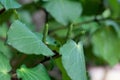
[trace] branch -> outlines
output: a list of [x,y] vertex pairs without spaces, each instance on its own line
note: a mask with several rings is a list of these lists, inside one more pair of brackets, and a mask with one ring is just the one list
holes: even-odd
[[[14,80],[20,80],[22,79],[18,79],[17,76],[16,72],[15,71],[11,71],[10,74],[12,75],[11,79]],[[35,66],[39,64],[39,63],[43,63],[48,61],[52,58],[49,57],[45,57],[45,59],[41,61],[34,64],[33,66]],[[61,55],[59,55],[59,54],[55,52],[56,54],[53,56],[51,57],[54,59],[59,58],[57,57],[61,57]],[[22,59],[25,59],[26,57],[26,55],[23,55],[22,58],[18,63],[19,63],[24,60]]]
[[[43,63],[50,60],[52,58],[48,57],[47,57],[43,60],[39,62],[42,63]],[[57,54],[51,57],[54,59],[61,57],[61,55]]]
[[[78,23],[72,25],[75,27],[79,26],[77,25],[87,24],[95,21],[97,20],[94,19],[90,20]],[[55,32],[61,30],[69,28],[67,27],[62,26],[62,27],[57,28],[49,31],[49,34],[53,34]],[[101,20],[103,20],[102,18]]]
[[[45,57],[43,60],[35,63],[32,65],[34,66],[38,65],[40,63],[44,63],[50,60],[52,58],[50,57]],[[57,53],[54,51],[54,53],[56,53],[56,54],[51,57],[54,59],[61,57],[62,56]]]
[[[120,18],[105,18],[97,19],[96,18],[86,21],[74,24],[73,25],[74,27],[78,27],[78,25],[88,24],[92,22],[98,22],[108,20],[110,19],[111,20],[119,21],[120,23]],[[49,31],[49,33],[50,35],[57,31],[62,30],[68,28],[66,27],[62,26],[60,27]]]

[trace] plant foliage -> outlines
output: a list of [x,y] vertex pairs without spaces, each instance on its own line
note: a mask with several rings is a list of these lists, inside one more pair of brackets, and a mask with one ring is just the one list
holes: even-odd
[[[0,0],[0,80],[20,80],[18,79],[25,80],[88,80],[87,68],[92,65],[108,65],[112,66],[120,62],[120,57],[120,13],[120,0],[27,0],[30,2],[26,2],[23,0]],[[53,75],[53,74],[57,75],[57,77]]]

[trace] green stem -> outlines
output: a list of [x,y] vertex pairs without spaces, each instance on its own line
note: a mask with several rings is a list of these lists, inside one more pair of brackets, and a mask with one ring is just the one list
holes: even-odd
[[46,45],[46,40],[48,33],[48,24],[46,24],[44,28],[43,35],[43,41]]
[[14,12],[16,20],[19,19],[19,16],[17,11],[16,10],[15,8],[14,11]]
[[71,36],[73,28],[73,24],[71,24],[68,28],[68,30],[66,38],[67,40],[71,39]]

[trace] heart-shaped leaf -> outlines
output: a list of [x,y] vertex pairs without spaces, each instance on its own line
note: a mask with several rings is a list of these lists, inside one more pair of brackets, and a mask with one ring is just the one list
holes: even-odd
[[70,22],[74,22],[80,15],[82,12],[82,8],[80,3],[75,2],[68,0],[51,0],[47,2],[44,7],[45,7],[48,12],[59,22],[64,25],[66,25]]
[[17,70],[17,74],[18,78],[22,78],[22,80],[50,80],[49,76],[48,75],[46,70],[42,64],[39,64],[39,65],[33,68],[28,68],[24,65],[23,64],[21,68]]
[[8,32],[8,38],[7,43],[18,50],[26,54],[38,54],[36,55],[41,54],[47,56],[51,56],[55,54],[40,40],[33,32],[31,32],[26,26],[26,25],[17,20],[17,21],[14,22],[11,26]]
[[67,73],[72,80],[87,80],[86,74],[85,63],[83,49],[83,47],[80,41],[77,45],[74,41],[71,40],[69,41],[64,45],[62,45],[64,46],[60,48],[60,52],[62,56],[62,62],[65,69]]
[[101,29],[96,32],[93,36],[91,42],[92,40],[93,50],[95,55],[102,58],[107,61],[110,65],[113,65],[119,62],[120,58],[120,48],[119,50],[120,44],[120,39],[117,34],[112,28],[113,27],[105,27]]
[[4,55],[1,53],[0,54],[0,80],[10,80],[11,78],[11,77],[8,73],[11,69],[10,62],[9,64],[9,59]]

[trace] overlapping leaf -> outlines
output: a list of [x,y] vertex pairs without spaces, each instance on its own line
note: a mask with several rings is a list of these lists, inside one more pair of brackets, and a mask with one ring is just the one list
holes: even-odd
[[14,22],[11,26],[8,32],[8,38],[7,43],[18,50],[24,53],[29,54],[41,54],[47,56],[51,56],[55,54],[40,40],[33,32],[31,32],[26,26],[26,25],[17,20],[17,21]]
[[94,34],[92,38],[93,49],[96,56],[101,57],[105,60],[110,64],[113,65],[119,62],[120,58],[120,48],[119,50],[120,46],[120,39],[115,31],[110,27],[106,27],[106,28],[101,29]]
[[60,52],[62,56],[62,62],[65,69],[67,73],[72,80],[87,80],[86,75],[85,62],[84,58],[83,47],[80,41],[77,45],[74,41],[71,40],[69,41],[64,45],[62,45],[64,46],[60,48]]
[[17,70],[17,74],[18,78],[22,78],[22,80],[50,80],[49,76],[48,75],[46,70],[42,64],[39,64],[39,65],[33,68],[28,68],[24,65],[19,69]]
[[3,54],[8,58],[11,59],[13,54],[11,52],[10,48],[6,45],[5,45],[4,41],[0,40],[0,51],[4,53]]
[[11,67],[9,63],[9,59],[7,59],[7,57],[1,53],[0,54],[0,80],[2,79],[3,80],[10,80],[11,77],[10,76],[8,73],[11,69]]
[[80,15],[82,12],[82,8],[80,3],[75,2],[68,0],[51,0],[47,2],[45,6],[44,6],[49,13],[59,22],[64,25],[66,25],[70,22],[74,22]]
[[18,8],[22,6],[14,0],[0,0],[0,1],[4,6],[7,10],[10,9],[14,8]]

